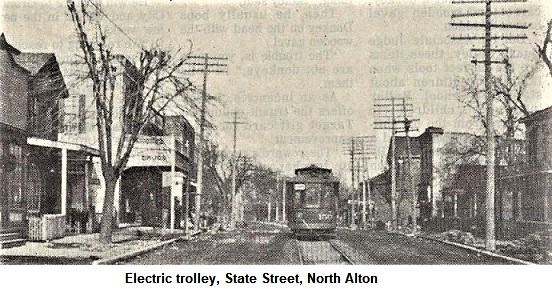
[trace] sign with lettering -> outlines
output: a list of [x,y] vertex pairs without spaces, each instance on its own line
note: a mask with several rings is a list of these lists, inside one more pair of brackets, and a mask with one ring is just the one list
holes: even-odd
[[305,188],[305,184],[295,184],[294,186],[294,190],[301,191],[301,190],[305,190],[306,186]]
[[170,166],[173,160],[174,150],[174,142],[171,136],[140,136],[135,144],[127,164],[127,167],[131,167],[162,166]]

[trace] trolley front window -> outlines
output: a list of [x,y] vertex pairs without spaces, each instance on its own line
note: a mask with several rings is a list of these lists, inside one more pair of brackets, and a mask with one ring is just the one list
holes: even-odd
[[[333,183],[307,183],[304,190],[296,191],[296,200],[303,207],[308,208],[331,208],[334,202],[333,193]],[[297,200],[298,196],[299,200]]]

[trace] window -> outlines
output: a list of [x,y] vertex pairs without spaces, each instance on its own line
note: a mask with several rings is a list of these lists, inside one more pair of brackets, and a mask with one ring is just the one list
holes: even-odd
[[78,99],[75,95],[70,97],[63,100],[63,118],[62,116],[63,124],[63,132],[72,134],[73,133],[77,133],[79,128],[79,120],[78,109],[77,105]]
[[9,203],[9,208],[21,208],[23,201],[23,162],[22,147],[16,144],[9,144],[9,153],[14,156],[15,163],[14,170],[8,173]]
[[191,153],[191,150],[189,140],[186,140],[184,146],[185,146],[185,150],[186,154],[185,152],[186,157],[191,158],[190,151]]
[[86,110],[85,95],[79,95],[78,104],[78,133],[82,133],[86,132]]
[[27,180],[29,180],[28,185],[28,191],[27,210],[33,213],[37,213],[40,211],[40,207],[42,188],[42,182],[43,178],[36,164],[30,163],[28,169],[27,176]]
[[307,183],[305,191],[301,191],[301,202],[305,208],[310,208],[331,207],[333,202],[333,192],[332,183]]

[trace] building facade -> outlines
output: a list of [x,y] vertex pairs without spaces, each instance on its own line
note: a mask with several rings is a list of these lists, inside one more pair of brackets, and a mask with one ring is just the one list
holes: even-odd
[[[195,132],[191,124],[181,115],[168,116],[161,112],[153,110],[150,120],[141,131],[129,157],[128,161],[115,189],[115,212],[117,223],[121,226],[138,225],[155,227],[176,228],[180,225],[181,214],[184,197],[189,190],[194,171],[193,158]],[[98,149],[98,136],[96,128],[96,107],[91,91],[91,83],[85,83],[70,91],[71,95],[64,101],[64,131],[59,136],[61,140],[89,145]],[[115,154],[118,140],[124,131],[130,131],[127,127],[133,125],[122,112],[124,103],[130,101],[138,95],[133,79],[137,74],[136,68],[122,56],[118,56],[121,64],[116,71],[125,71],[116,76],[114,110],[114,118],[112,129],[114,137],[113,154]],[[97,223],[101,220],[105,190],[105,184],[102,177],[100,158],[94,158],[93,175],[97,177],[96,185],[92,193]]]
[[[409,137],[410,147],[410,159],[411,163],[409,169],[409,154],[406,136],[395,136],[395,167],[396,201],[398,216],[398,225],[405,225],[411,223],[413,218],[418,218],[419,214],[419,210],[413,211],[412,203],[417,194],[417,187],[420,181],[420,157],[421,153],[420,148],[420,143],[416,137]],[[391,169],[393,157],[392,156],[392,143],[390,140],[387,155],[387,163],[388,169],[376,176],[370,179],[370,187],[375,197],[374,201],[379,203],[374,213],[376,219],[384,221],[391,221],[392,216],[391,211]],[[384,202],[388,205],[383,206]]]
[[429,127],[418,137],[421,146],[420,182],[418,188],[418,196],[420,204],[420,214],[422,223],[436,217],[453,217],[458,215],[458,200],[460,199],[466,202],[472,202],[471,207],[476,207],[482,199],[473,194],[479,193],[479,188],[467,188],[471,183],[458,182],[458,177],[473,176],[475,182],[484,163],[484,157],[480,152],[480,138],[474,134],[453,132],[444,132],[443,128]]
[[549,107],[535,112],[520,121],[525,124],[526,130],[526,161],[521,170],[517,170],[504,174],[498,181],[499,193],[509,196],[514,196],[512,204],[511,215],[512,223],[510,227],[515,226],[521,231],[529,231],[530,227],[541,230],[550,229],[552,221],[552,212],[551,208],[552,196],[552,107]]
[[[0,51],[2,64],[0,68],[0,139],[0,157],[2,161],[0,168],[0,232],[16,233],[20,238],[25,238],[30,230],[29,219],[49,214],[58,214],[61,221],[71,225],[71,216],[67,210],[68,200],[74,200],[86,193],[84,186],[76,188],[72,185],[85,183],[85,168],[90,162],[90,156],[95,152],[86,147],[57,141],[60,124],[59,102],[68,96],[66,85],[54,53],[28,53],[20,51],[7,42],[4,33],[0,37]],[[80,174],[81,178],[76,178],[70,171]],[[77,167],[84,168],[80,171],[75,171]]]

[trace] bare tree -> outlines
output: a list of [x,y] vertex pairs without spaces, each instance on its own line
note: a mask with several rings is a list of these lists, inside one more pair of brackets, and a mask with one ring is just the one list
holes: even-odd
[[[515,71],[507,56],[503,61],[503,70],[503,77],[493,75],[491,80],[496,102],[495,125],[496,157],[502,164],[507,166],[507,170],[521,170],[524,149],[520,141],[516,137],[520,136],[523,131],[523,127],[519,121],[522,118],[531,114],[526,105],[527,91],[529,83],[540,67],[538,62],[531,63],[520,72]],[[467,71],[468,76],[461,78],[457,81],[457,100],[473,112],[474,119],[480,123],[484,129],[487,125],[486,112],[485,91],[481,88],[483,84],[483,79],[477,75],[476,66],[471,70]],[[475,136],[474,140],[469,142],[470,147],[459,148],[455,146],[450,146],[450,161],[446,168],[452,168],[453,165],[477,156],[485,156],[486,153],[482,146],[484,142],[483,136]]]
[[[189,104],[193,103],[188,93],[192,87],[188,79],[179,75],[189,54],[178,51],[172,54],[157,47],[142,50],[135,62],[113,52],[107,41],[108,38],[101,24],[101,17],[106,15],[95,2],[82,0],[77,4],[74,0],[69,0],[67,4],[80,46],[83,60],[87,68],[87,77],[91,80],[93,97],[96,111],[96,123],[102,173],[106,185],[101,224],[100,240],[107,243],[111,241],[112,236],[115,186],[127,164],[130,155],[139,135],[163,110],[170,103],[177,97],[182,101]],[[114,126],[120,116],[124,117],[120,131]],[[118,99],[117,91],[123,91],[123,99]],[[123,79],[122,85],[116,79]],[[122,100],[122,106],[118,105]]]
[[[219,219],[225,225],[229,225],[232,199],[231,189],[232,175],[232,155],[221,149],[216,144],[210,143],[204,151],[205,167],[206,174],[203,183],[205,190],[205,201],[212,203],[212,210],[218,215]],[[236,158],[237,162],[236,167],[236,190],[242,188],[254,167],[252,158],[240,153]]]
[[550,19],[547,24],[547,26],[544,37],[542,45],[536,44],[539,57],[545,64],[548,69],[550,76],[552,76],[552,61],[551,56],[550,54],[552,49],[549,44],[552,44],[551,34],[552,30],[552,19]]
[[[261,209],[263,207],[262,214],[257,217],[263,218],[268,212],[264,212],[265,205],[268,211],[268,202],[281,202],[281,187],[278,187],[278,172],[267,166],[262,164],[256,163],[253,167],[244,187],[250,193],[246,196],[249,204],[254,206],[250,206],[249,210]],[[249,213],[256,214],[262,213],[260,211],[255,212],[251,211]],[[278,206],[273,207],[277,210]]]
[[[496,135],[512,138],[520,131],[519,119],[529,114],[525,101],[528,83],[535,74],[539,67],[537,63],[531,64],[521,73],[515,75],[513,67],[507,58],[504,61],[504,77],[493,76],[492,81],[493,93],[498,104],[497,111],[495,115],[495,121],[499,123],[496,130]],[[456,88],[459,93],[457,95],[457,100],[472,111],[474,117],[485,129],[487,125],[485,115],[486,107],[485,96],[485,92],[482,88],[483,83],[483,79],[479,77],[475,66],[472,70],[468,69],[466,77],[458,78]]]

